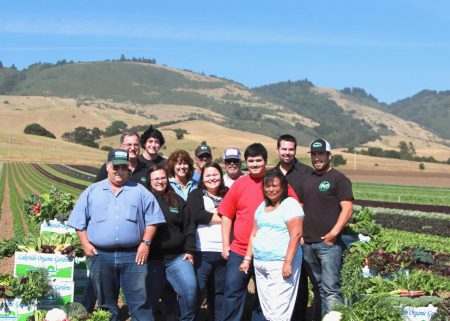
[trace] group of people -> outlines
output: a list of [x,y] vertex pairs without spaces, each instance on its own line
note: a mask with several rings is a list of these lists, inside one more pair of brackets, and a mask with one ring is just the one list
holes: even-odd
[[110,320],[118,320],[117,300],[121,288],[132,320],[154,320],[155,311],[161,311],[164,320],[197,320],[202,303],[207,302],[209,320],[242,320],[249,281],[254,276],[256,288],[251,320],[305,320],[308,300],[308,279],[313,283],[314,303],[313,320],[318,320],[342,300],[340,289],[340,273],[342,261],[342,246],[340,234],[352,214],[352,189],[350,180],[331,166],[331,145],[325,139],[317,139],[309,144],[312,168],[296,160],[297,140],[289,134],[278,137],[276,150],[280,160],[273,169],[266,170],[268,156],[266,148],[260,143],[251,144],[245,149],[244,160],[248,173],[244,176],[240,149],[232,147],[223,152],[223,167],[212,160],[213,152],[205,142],[195,149],[193,159],[186,150],[176,150],[165,159],[158,154],[165,141],[159,129],[151,127],[141,135],[135,132],[125,132],[120,139],[120,148],[110,151],[106,163],[100,168],[96,181],[80,195],[67,224],[75,228],[88,259],[89,281],[83,303],[90,310],[96,305],[113,313]]

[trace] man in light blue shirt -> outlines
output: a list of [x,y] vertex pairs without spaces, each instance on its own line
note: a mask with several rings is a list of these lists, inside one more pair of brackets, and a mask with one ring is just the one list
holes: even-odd
[[143,186],[128,179],[128,151],[119,149],[109,152],[106,168],[108,175],[106,179],[91,185],[81,194],[70,216],[67,224],[76,229],[83,249],[88,259],[90,279],[97,297],[98,306],[106,309],[113,314],[110,320],[118,320],[118,313],[117,302],[119,294],[119,288],[121,287],[131,315],[132,320],[146,320],[153,321],[153,316],[147,296],[147,287],[146,282],[148,270],[147,261],[151,241],[155,234],[158,224],[166,222],[155,197]]

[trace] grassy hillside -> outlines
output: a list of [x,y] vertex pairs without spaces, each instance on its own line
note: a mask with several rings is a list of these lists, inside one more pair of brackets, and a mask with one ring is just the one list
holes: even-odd
[[309,136],[320,137],[326,137],[333,142],[335,146],[357,146],[365,142],[377,139],[379,135],[370,125],[363,120],[353,118],[352,114],[341,109],[334,101],[330,100],[327,96],[313,91],[314,86],[311,82],[304,80],[305,81],[285,82],[255,88],[254,91],[266,99],[274,103],[286,106],[292,111],[305,116],[320,124],[319,126],[312,128],[305,128],[301,126],[296,127]]
[[403,99],[389,105],[383,103],[379,103],[373,96],[366,94],[364,90],[356,88],[351,89],[347,88],[342,91],[349,99],[383,110],[406,120],[412,121],[420,125],[445,139],[450,139],[450,126],[448,125],[450,121],[450,91],[442,91],[424,90],[409,98]]
[[[25,126],[32,122],[37,122],[58,136],[79,126],[105,128],[114,120],[122,120],[130,126],[152,124],[176,120],[205,120],[232,129],[254,133],[275,138],[282,134],[289,133],[297,137],[301,144],[305,144],[317,137],[326,137],[336,147],[360,146],[375,141],[382,145],[398,144],[398,136],[421,140],[425,142],[449,144],[437,135],[425,130],[413,122],[406,122],[380,109],[388,108],[374,97],[357,88],[344,90],[340,92],[315,87],[308,81],[283,82],[250,90],[238,83],[213,76],[207,76],[184,70],[179,70],[151,63],[123,61],[103,61],[80,63],[35,64],[20,72],[9,68],[0,68],[0,103],[0,116],[14,131],[21,132]],[[439,114],[438,128],[446,115]]]
[[17,133],[10,133],[4,129],[0,131],[0,161],[16,161],[31,162],[54,163],[89,164],[95,165],[100,164],[106,160],[107,153],[101,150],[57,140],[38,136],[28,135]]
[[168,121],[186,119],[193,115],[200,114],[219,122],[223,119],[222,115],[197,107],[172,105],[143,105],[119,103],[108,100],[84,100],[81,105],[76,99],[70,98],[47,97],[39,96],[20,96],[2,95],[0,99],[0,116],[6,127],[17,133],[22,133],[26,125],[36,122],[52,132],[59,139],[64,132],[73,131],[75,127],[83,126],[89,128],[97,127],[103,130],[115,120],[122,120],[130,127],[138,125],[147,125]]
[[[205,139],[212,149],[213,159],[222,158],[224,149],[231,147],[235,147],[240,148],[242,153],[249,144],[256,142],[260,142],[268,149],[269,155],[269,163],[275,164],[277,160],[275,149],[276,145],[276,140],[266,136],[228,128],[209,122],[195,120],[197,121],[188,121],[160,128],[165,138],[166,142],[161,151],[165,158],[176,149],[184,149],[194,155],[195,148]],[[117,146],[119,139],[118,135],[98,141],[100,145]],[[180,140],[177,139],[174,131],[172,131],[177,128],[185,129],[188,133],[184,135],[184,138]]]
[[440,92],[428,90],[424,90],[413,96],[399,101],[388,106],[387,110],[393,114],[406,119],[416,122],[445,138],[450,140],[450,91],[444,91]]

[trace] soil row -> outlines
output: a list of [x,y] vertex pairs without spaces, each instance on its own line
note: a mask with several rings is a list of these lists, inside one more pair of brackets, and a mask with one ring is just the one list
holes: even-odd
[[37,164],[32,164],[33,167],[40,173],[50,179],[56,182],[60,183],[73,187],[77,189],[82,190],[86,189],[86,186],[84,185],[75,183],[56,176],[48,172],[40,166]]
[[407,210],[415,211],[430,212],[434,212],[441,213],[450,214],[450,206],[434,205],[413,204],[407,203],[400,203],[388,202],[368,200],[355,200],[353,204],[369,207],[376,207],[387,208]]

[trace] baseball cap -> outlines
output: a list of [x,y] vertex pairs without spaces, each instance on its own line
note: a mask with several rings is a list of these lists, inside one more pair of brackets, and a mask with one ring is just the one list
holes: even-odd
[[241,153],[239,149],[237,148],[229,148],[225,150],[224,153],[223,159],[225,160],[232,159],[236,159],[240,160],[241,158]]
[[127,151],[123,149],[113,149],[108,153],[108,157],[107,161],[112,163],[114,165],[119,165],[123,164],[124,165],[128,165],[129,163],[129,156],[128,151]]
[[198,157],[201,155],[206,154],[212,155],[212,154],[211,150],[209,146],[205,145],[201,144],[203,145],[198,146],[195,150],[195,156]]
[[327,141],[324,139],[316,139],[310,143],[310,151],[308,152],[331,152],[331,146],[328,141]]

